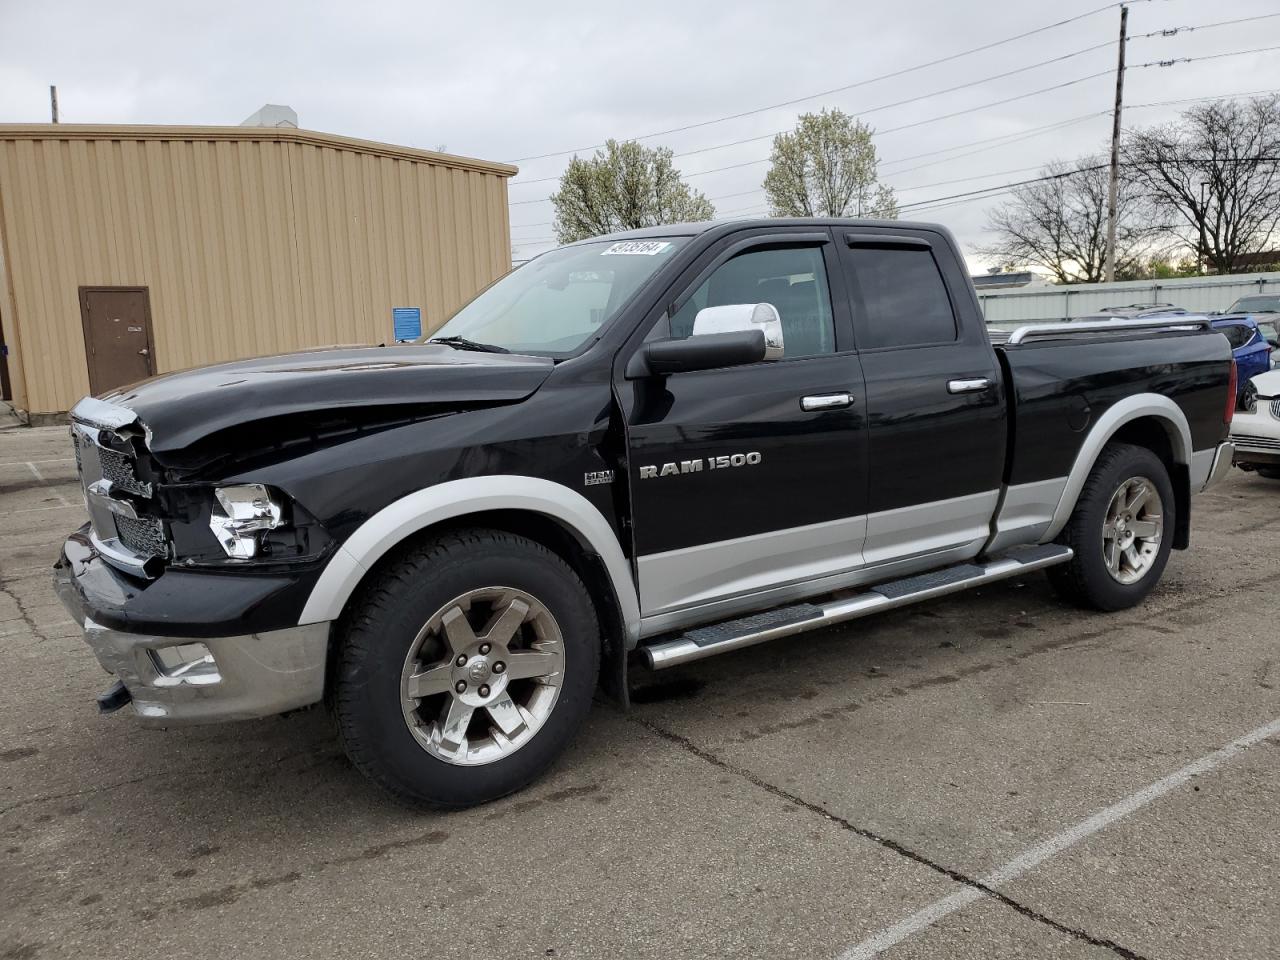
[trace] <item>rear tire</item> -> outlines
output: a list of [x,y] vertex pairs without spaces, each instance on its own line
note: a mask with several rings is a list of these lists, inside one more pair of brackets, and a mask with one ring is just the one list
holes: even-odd
[[332,703],[341,741],[354,766],[393,795],[414,806],[454,808],[479,804],[519,790],[544,772],[566,747],[588,713],[599,669],[600,635],[593,605],[581,580],[559,556],[538,543],[500,530],[471,530],[447,534],[407,549],[366,586],[343,623]]
[[1142,602],[1160,580],[1171,549],[1176,517],[1173,487],[1164,463],[1149,449],[1129,444],[1113,442],[1104,448],[1082,490],[1071,517],[1057,541],[1073,548],[1073,560],[1047,570],[1050,582],[1061,596],[1079,605],[1105,611],[1124,610]]

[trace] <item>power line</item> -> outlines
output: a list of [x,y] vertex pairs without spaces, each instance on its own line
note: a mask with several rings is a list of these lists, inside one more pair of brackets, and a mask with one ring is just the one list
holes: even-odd
[[[991,191],[1009,192],[1016,187],[1065,178],[1081,173],[1092,172],[1109,168],[1109,164],[1103,163],[1082,167],[1077,167],[1061,172],[971,191],[928,200],[899,205],[900,210],[916,208],[939,202],[970,197],[978,197]],[[1214,158],[1211,163],[1268,163],[1280,161],[1280,157],[1261,156],[1240,158]],[[1121,162],[1123,167],[1151,166],[1151,163]]]
[[[1105,115],[1104,111],[1084,115],[1035,128],[983,139],[923,153],[879,162],[878,166],[882,167],[923,157],[946,153],[980,144],[988,144],[980,149],[932,161],[912,167],[890,171],[881,178],[885,179],[925,168],[941,163],[945,163],[975,155],[979,153],[1031,139],[1044,133],[1058,130],[1077,123]],[[746,194],[735,194],[707,198],[712,201]],[[763,192],[763,187],[759,187],[749,193]],[[751,163],[768,162],[768,158]],[[895,187],[894,189],[913,189]]]
[[1165,38],[1172,37],[1183,32],[1190,32],[1198,30],[1203,30],[1280,17],[1280,13],[1273,13],[1202,24],[1191,25],[1168,28],[1134,36],[1130,39],[1140,39],[1159,36]]
[[[923,65],[790,101],[682,127],[627,139],[638,140],[688,130],[750,115],[847,90],[923,68],[952,60],[1084,18],[1122,4],[1116,3],[1064,21]],[[977,80],[875,107],[854,111],[860,116],[942,95],[1011,76],[1044,66],[1063,61],[1113,45],[1117,41],[1108,41],[1063,55]],[[1280,12],[1194,25],[1162,29],[1131,37],[1129,41],[1156,37],[1168,38],[1184,31],[1203,30],[1280,17]],[[1273,51],[1275,46],[1196,57],[1154,61],[1132,65],[1133,69],[1155,66],[1170,66],[1176,64]],[[772,133],[678,153],[673,156],[681,157],[770,138],[786,131]],[[558,175],[528,180],[515,180],[512,185],[527,185],[558,180]],[[524,158],[520,160],[540,159],[599,148],[605,144],[598,144],[579,150]],[[876,132],[882,134],[907,128],[900,127]]]
[[[1112,71],[1106,70],[1025,93],[995,101],[883,130],[876,131],[876,136],[896,132],[972,113],[1050,92],[1101,77],[1111,75]],[[771,133],[702,149],[675,154],[676,158],[775,137],[777,133]],[[769,162],[769,157],[683,175],[686,179],[731,169]],[[550,201],[549,197],[509,202],[510,207]]]
[[[872,113],[929,99],[1010,76],[1086,53],[1114,45],[1114,41],[1108,41],[1068,55],[977,80],[871,108],[853,111],[859,118]],[[769,139],[790,132],[795,128],[789,129],[706,147],[675,153],[674,157],[679,158],[752,142]],[[1093,74],[1012,98],[1017,99],[1033,96],[1089,80],[1103,74]],[[900,127],[875,132],[881,135],[908,127]],[[947,116],[960,115],[973,110],[965,110]]]
[[985,144],[981,149],[934,161],[914,167],[893,171],[889,175],[895,176],[899,174],[916,170],[942,162],[947,162],[1018,142],[1091,119],[1105,115],[1106,111],[1097,111],[1091,113],[1029,129],[955,145],[905,157],[880,162],[879,167],[887,166],[925,157],[935,156],[974,146]]
[[[1113,2],[1072,17],[1036,28],[1032,30],[937,59],[816,93],[773,104],[678,127],[624,139],[638,141],[699,128],[730,120],[737,119],[842,92],[946,63],[1079,21],[1122,5],[1118,2]],[[600,143],[589,146],[518,158],[509,162],[518,163],[569,155],[599,148],[606,144]]]
[[1181,64],[1206,61],[1280,50],[1280,45],[1238,51],[1234,51],[1196,57],[1185,57],[1154,61],[1129,66],[1125,69],[1137,69],[1153,67],[1168,67]]
[[1024,167],[955,179],[905,187],[893,187],[895,193],[925,189],[932,187],[968,182],[998,176],[1002,176],[1034,170],[1044,169],[1045,163],[1038,163]]
[[[1097,44],[1066,54],[986,77],[873,107],[854,111],[859,118],[874,113],[918,102],[1012,76],[1057,63],[1112,46],[1117,42],[1113,40]],[[775,137],[776,132],[721,144],[675,153],[674,157],[682,157]],[[512,186],[530,185],[558,180],[560,176],[549,176],[536,179],[513,181]]]
[[1244,97],[1263,96],[1268,96],[1280,93],[1278,90],[1255,90],[1210,96],[1178,99],[1131,105],[1126,109],[1138,109],[1203,102]]
[[[886,161],[886,163],[901,162],[976,145],[1006,140],[1012,137],[1023,139],[1035,134],[1046,132],[1053,129],[1092,118],[1111,114],[1109,110],[1080,116],[1029,130],[985,140],[980,140],[902,158],[895,161]],[[1128,109],[1146,109],[1245,97],[1273,95],[1280,91],[1269,89],[1247,91],[1240,91],[1193,98],[1181,98],[1130,105]],[[737,164],[693,174],[684,175],[688,177],[702,175],[768,162],[768,158],[761,160]],[[1013,187],[1037,181],[1044,178],[1034,178],[1030,180],[988,188],[988,190],[998,190],[1002,193],[991,193],[991,198],[1009,192]],[[707,198],[713,201],[762,192],[763,188],[750,191]],[[953,199],[949,197],[904,204],[901,208],[914,208],[922,204],[932,204],[939,201]],[[553,225],[554,221],[515,225],[511,229]],[[972,199],[980,199],[985,190],[977,190],[966,194],[958,195]],[[555,238],[545,238],[540,240],[520,240],[521,243],[553,242]],[[940,186],[941,182],[909,188],[895,188],[899,189],[916,189],[922,186]],[[519,201],[515,203],[526,203],[539,201]],[[1013,171],[1004,171],[1006,174]],[[909,171],[896,171],[900,173]],[[989,174],[993,176],[1000,174]]]
[[[974,113],[1012,102],[1037,96],[1104,76],[1111,76],[1113,71],[1107,70],[1046,87],[1030,92],[898,126],[875,131],[880,136]],[[1133,65],[1126,69],[1137,69],[1224,58],[1278,50],[1280,45],[1241,51],[1235,51],[1192,58],[1184,58],[1168,61],[1155,61]],[[683,175],[685,179],[769,162],[769,157]],[[768,138],[777,134],[772,134],[674,155],[679,157]],[[510,206],[549,202],[550,197],[519,201],[509,201]],[[1192,102],[1205,99],[1221,99],[1217,97],[1205,98],[1191,98],[1183,102]],[[1226,95],[1241,96],[1246,94]],[[1181,101],[1168,101],[1174,103]]]

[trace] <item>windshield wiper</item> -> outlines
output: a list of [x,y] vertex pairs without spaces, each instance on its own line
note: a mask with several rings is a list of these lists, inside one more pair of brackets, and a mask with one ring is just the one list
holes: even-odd
[[428,343],[440,343],[459,350],[494,353],[511,353],[508,349],[495,345],[478,342],[461,336],[451,336],[429,339]]

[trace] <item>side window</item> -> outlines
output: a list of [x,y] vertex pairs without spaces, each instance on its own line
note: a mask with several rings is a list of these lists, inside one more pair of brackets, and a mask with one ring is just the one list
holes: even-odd
[[855,247],[848,252],[862,297],[865,316],[855,317],[859,348],[867,349],[936,343],[957,340],[957,327],[954,312],[939,269],[930,250],[921,248]]
[[783,329],[785,358],[790,358],[832,353],[835,349],[834,323],[825,265],[821,248],[817,246],[752,249],[724,263],[707,278],[671,319],[671,336],[677,338],[691,336],[695,315],[705,307],[768,302],[778,310]]
[[1220,328],[1227,338],[1231,347],[1237,349],[1246,345],[1253,339],[1253,330],[1248,326],[1241,324],[1231,324]]

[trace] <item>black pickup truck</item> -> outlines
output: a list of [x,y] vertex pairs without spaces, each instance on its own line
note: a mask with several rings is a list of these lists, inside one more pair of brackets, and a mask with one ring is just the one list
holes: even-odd
[[406,801],[455,807],[518,790],[545,769],[570,741],[598,687],[626,703],[629,656],[658,669],[1044,568],[1065,598],[1105,611],[1134,606],[1158,583],[1172,548],[1188,547],[1191,498],[1229,469],[1234,369],[1227,340],[1198,318],[1029,326],[993,346],[953,238],[943,227],[905,222],[766,220],[661,227],[586,241],[548,252],[489,286],[424,343],[272,356],[163,376],[76,405],[71,427],[91,522],[69,537],[55,570],[55,585],[116,685],[99,699],[104,711],[130,704],[142,720],[159,726],[270,715],[326,703],[353,763]]

